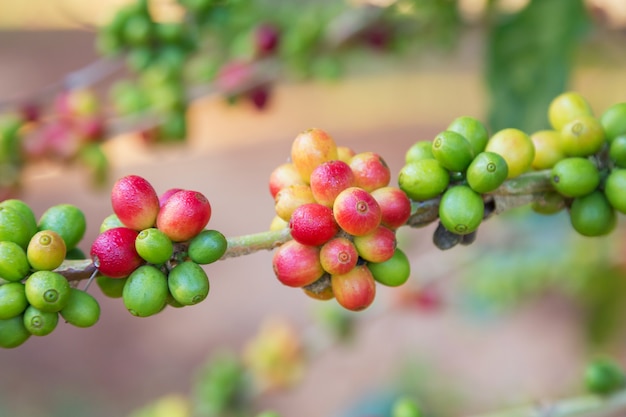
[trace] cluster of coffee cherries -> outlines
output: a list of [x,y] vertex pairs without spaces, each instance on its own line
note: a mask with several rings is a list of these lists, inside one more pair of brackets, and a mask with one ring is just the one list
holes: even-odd
[[375,300],[376,282],[391,286],[401,285],[409,278],[410,268],[407,257],[396,245],[395,230],[406,222],[411,213],[411,204],[405,193],[397,187],[389,186],[391,171],[381,156],[373,152],[356,153],[347,147],[338,146],[327,132],[315,128],[301,132],[294,140],[291,150],[291,161],[278,166],[270,175],[269,188],[275,200],[276,216],[271,228],[289,227],[292,239],[278,248],[273,257],[273,269],[279,281],[287,286],[303,288],[306,294],[319,299],[335,299],[344,308],[355,311],[366,309]]
[[83,259],[84,255],[77,245],[83,237],[86,227],[85,217],[81,210],[71,204],[62,204],[49,207],[37,221],[32,209],[23,201],[15,199],[0,201],[0,348],[13,348],[22,344],[32,336],[44,336],[53,332],[58,325],[59,317],[66,322],[79,327],[91,327],[99,320],[100,308],[95,298],[86,292],[71,285],[64,275],[56,271],[66,259]]
[[198,191],[176,188],[167,190],[159,197],[153,186],[145,179],[136,175],[130,175],[119,179],[114,185],[111,192],[111,200],[113,211],[102,223],[99,234],[91,246],[90,255],[94,264],[101,276],[96,279],[104,294],[116,298],[122,297],[126,307],[132,315],[143,317],[151,316],[161,311],[168,305],[176,307],[194,305],[204,300],[209,292],[209,279],[202,266],[220,259],[227,249],[227,240],[219,231],[205,229],[211,217],[211,206],[207,198]]

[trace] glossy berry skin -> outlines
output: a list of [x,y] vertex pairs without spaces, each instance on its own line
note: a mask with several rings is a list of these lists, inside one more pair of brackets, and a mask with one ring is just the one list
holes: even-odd
[[302,287],[311,284],[321,277],[324,273],[319,257],[320,251],[319,247],[304,245],[294,240],[291,240],[280,246],[274,254],[272,263],[275,274],[279,281],[286,286],[295,287]]
[[351,187],[339,193],[333,205],[333,212],[338,225],[346,232],[355,236],[360,236],[368,234],[376,228],[380,224],[382,216],[381,209],[377,202],[369,192],[357,187]]
[[90,254],[92,261],[102,274],[111,278],[123,278],[127,276],[136,269],[144,262],[135,249],[135,241],[139,232],[126,227],[119,227],[106,230],[95,239],[91,247]]
[[335,298],[340,305],[345,308],[352,311],[360,311],[365,309],[371,305],[374,300],[376,293],[376,284],[372,274],[366,265],[359,265],[346,274],[336,275],[331,276],[331,285]]
[[162,193],[159,197],[159,206],[161,207],[168,201],[171,196],[180,191],[184,190],[180,188],[171,188]]
[[300,174],[304,182],[308,184],[310,179],[310,175],[317,166],[325,162],[338,159],[337,145],[332,137],[326,132],[320,129],[312,128],[299,133],[293,141],[291,151],[291,160]]
[[352,270],[357,264],[359,256],[356,248],[350,239],[343,237],[337,237],[330,240],[323,245],[320,250],[320,261],[322,266],[325,271],[332,275],[344,274]]
[[289,225],[293,239],[305,245],[316,246],[322,245],[335,236],[338,231],[338,227],[334,219],[332,210],[328,207],[317,203],[309,203],[301,206],[295,209],[289,221]]
[[304,184],[295,184],[280,190],[277,194],[275,200],[275,211],[278,216],[285,221],[288,222],[296,208],[304,204],[315,203],[315,199],[309,186]]
[[354,244],[360,257],[361,257],[367,261],[380,263],[389,260],[393,255],[396,248],[396,242],[395,233],[389,229],[383,226],[378,226],[375,230],[368,234],[363,236],[354,236]]
[[387,164],[381,156],[373,152],[361,152],[352,157],[349,164],[355,176],[355,185],[370,192],[378,188],[384,187],[389,184],[391,176],[390,170]]
[[289,186],[297,184],[301,185],[305,185],[305,184],[295,166],[291,163],[283,163],[275,168],[270,175],[269,182],[269,187],[270,193],[274,199],[279,191]]
[[189,190],[182,190],[172,195],[161,208],[158,214],[156,222],[157,228],[167,235],[174,242],[180,242],[188,240],[199,234],[209,222],[212,212],[211,206],[207,198],[200,192]]
[[314,169],[310,177],[310,187],[314,197],[317,202],[331,208],[335,199],[338,194],[345,189],[356,185],[355,175],[349,165],[345,162],[338,160],[333,160],[321,164]]
[[396,229],[405,224],[409,218],[411,213],[411,202],[405,193],[400,189],[396,187],[382,187],[371,192],[371,194],[378,203],[381,209],[381,224],[391,229]]
[[111,193],[111,201],[113,210],[123,224],[127,227],[138,231],[154,226],[159,210],[159,199],[155,190],[151,184],[145,179],[136,175],[129,175],[120,179],[113,185]]

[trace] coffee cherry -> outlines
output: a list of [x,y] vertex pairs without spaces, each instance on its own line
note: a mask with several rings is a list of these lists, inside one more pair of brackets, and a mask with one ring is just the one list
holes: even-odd
[[154,228],[149,228],[141,231],[137,236],[135,242],[135,248],[138,254],[147,262],[158,265],[164,263],[170,259],[173,253],[173,244],[167,235],[158,229]]
[[346,274],[335,275],[331,276],[331,284],[333,292],[338,303],[343,307],[352,311],[360,311],[365,309],[371,305],[375,298],[376,292],[376,285],[372,274],[366,265],[358,265]]
[[418,141],[413,144],[408,150],[405,154],[405,164],[409,164],[416,161],[423,159],[433,159],[435,158],[432,152],[432,141]]
[[345,162],[338,160],[333,160],[321,164],[316,167],[311,174],[310,179],[310,185],[311,191],[316,202],[328,207],[332,207],[335,199],[338,194],[345,189],[356,185],[356,179],[352,167]]
[[506,162],[503,157],[496,153],[486,151],[477,155],[467,168],[466,177],[468,184],[473,190],[479,193],[488,193],[497,189],[506,179],[508,175],[508,167]]
[[312,283],[321,277],[324,273],[320,260],[320,248],[301,244],[295,240],[291,240],[282,245],[275,251],[272,262],[275,275],[282,284],[292,287],[302,287]]
[[204,230],[190,241],[188,249],[188,254],[191,260],[198,264],[209,264],[218,260],[223,256],[227,249],[228,243],[224,235],[216,230]]
[[592,111],[591,107],[585,98],[577,92],[566,92],[559,95],[552,100],[548,109],[548,116],[550,124],[554,130],[560,131],[564,126],[577,117],[582,116],[592,115]]
[[349,163],[351,159],[356,153],[353,149],[347,146],[337,146],[337,153],[338,155],[337,159],[346,163]]
[[438,134],[432,142],[432,152],[434,156],[444,168],[454,172],[464,172],[474,157],[474,152],[472,146],[467,139],[458,133],[451,131],[445,131]]
[[32,229],[20,214],[19,212],[12,208],[7,206],[5,207],[0,206],[0,241],[9,241],[18,244],[22,249],[26,249],[32,235]]
[[626,193],[623,191],[626,190],[626,169],[613,169],[606,178],[604,189],[605,194],[611,206],[621,213],[626,214]]
[[584,372],[584,382],[586,387],[591,393],[605,395],[621,390],[626,386],[626,375],[622,367],[616,362],[608,358],[598,358],[588,364]]
[[295,184],[282,189],[277,194],[275,200],[275,212],[280,218],[287,222],[289,221],[293,213],[298,207],[302,205],[316,202],[310,187],[308,185],[300,184]]
[[123,293],[123,289],[128,278],[115,279],[104,276],[100,276],[96,278],[96,282],[98,286],[101,290],[104,295],[111,298],[121,298]]
[[570,209],[570,220],[573,228],[579,233],[584,236],[603,236],[613,231],[616,226],[617,218],[613,208],[602,191],[596,190],[589,194],[574,199]]
[[65,259],[67,251],[65,243],[62,237],[52,230],[42,230],[34,235],[30,241],[26,252],[28,261],[34,270],[53,270],[59,267]]
[[399,188],[387,186],[389,187],[385,187],[379,188],[371,192],[371,194],[380,206],[381,210],[381,224],[391,229],[396,229],[405,224],[409,218],[411,213],[411,202],[405,193]]
[[489,140],[486,146],[485,150],[499,154],[505,159],[508,167],[508,174],[507,178],[513,178],[518,176],[530,169],[534,158],[535,151],[533,142],[528,135],[519,129],[508,128],[496,132]]
[[167,190],[159,196],[159,207],[162,207],[167,201],[173,195],[180,191],[184,190],[180,188],[172,188]]
[[144,262],[135,249],[135,241],[139,232],[126,227],[119,227],[117,228],[109,229],[97,236],[91,247],[90,254],[92,261],[102,274],[112,278],[123,278],[127,276]]
[[169,272],[168,279],[168,285],[169,291],[173,298],[180,304],[185,306],[197,304],[205,299],[209,292],[209,280],[205,271],[197,263],[190,261],[186,261],[177,265]]
[[447,131],[451,131],[459,134],[465,138],[470,144],[474,155],[477,155],[485,150],[486,145],[489,139],[489,134],[484,124],[477,119],[469,116],[460,116],[452,121],[446,129]]
[[410,276],[410,263],[408,258],[404,252],[398,248],[396,248],[391,258],[385,261],[377,263],[375,262],[369,262],[367,266],[375,280],[380,283],[387,286],[394,287],[402,285],[407,281]]
[[462,235],[468,234],[476,230],[482,221],[484,214],[484,202],[481,196],[468,186],[458,185],[450,188],[444,193],[441,199],[439,209],[439,217],[444,227],[450,231],[457,234]]
[[269,189],[273,198],[276,198],[277,193],[281,190],[291,185],[301,184],[306,185],[296,168],[292,163],[284,163],[275,168],[270,175],[269,182]]
[[383,262],[388,260],[392,257],[396,247],[396,242],[395,233],[389,229],[383,226],[379,226],[373,231],[363,236],[354,236],[354,244],[360,257],[369,262]]
[[268,23],[264,23],[255,28],[254,33],[254,42],[256,51],[260,55],[267,55],[275,52],[278,47],[280,38],[280,32],[276,26]]
[[316,203],[311,203],[302,205],[295,209],[289,221],[289,225],[293,239],[305,245],[316,246],[322,245],[332,238],[339,230],[334,218],[333,212],[329,207]]
[[615,166],[621,168],[626,168],[626,134],[615,137],[610,143],[609,148],[609,157]]
[[200,192],[189,190],[183,190],[172,195],[161,208],[156,219],[157,228],[167,235],[172,241],[177,242],[187,241],[201,232],[209,222],[212,212],[211,206],[207,198]]
[[289,223],[281,218],[277,215],[275,215],[270,224],[269,229],[271,231],[276,231],[285,229],[288,227]]
[[337,224],[346,232],[352,235],[357,236],[365,235],[373,231],[381,223],[382,213],[380,207],[374,198],[369,192],[357,187],[350,187],[339,194],[335,200],[333,207],[333,211]]
[[400,189],[406,193],[409,198],[415,201],[424,201],[435,197],[439,195],[448,187],[450,180],[450,173],[435,159],[425,159],[412,162],[406,165],[399,171],[398,182]]
[[606,140],[602,126],[598,120],[592,116],[580,116],[575,118],[565,125],[561,130],[561,147],[565,154],[569,156],[578,156],[582,157],[592,155],[600,151]]
[[109,229],[120,227],[125,227],[124,225],[119,219],[116,214],[110,214],[103,220],[99,228],[99,233],[103,233],[105,231]]
[[600,183],[600,175],[598,170],[594,164],[588,159],[580,157],[569,157],[558,162],[552,167],[550,181],[556,191],[567,197],[578,197],[586,195],[590,193],[597,188]]
[[320,129],[314,128],[303,131],[297,135],[292,144],[291,153],[291,158],[292,162],[300,174],[304,182],[308,184],[310,179],[310,175],[317,166],[325,162],[338,159],[337,146],[333,138],[326,132]]
[[70,286],[66,278],[58,273],[50,271],[36,271],[29,276],[25,282],[25,292],[28,302],[39,310],[46,312],[58,312],[66,305],[70,295]]
[[540,214],[548,215],[558,213],[566,207],[565,198],[563,195],[557,192],[545,192],[540,199],[534,199],[530,206],[533,211]]
[[59,314],[56,312],[43,312],[31,305],[25,311],[23,317],[25,327],[33,336],[44,336],[50,334],[57,327]]
[[26,277],[30,271],[31,266],[30,265],[27,258],[26,253],[19,245],[14,242],[6,241],[0,241],[0,278],[9,281],[20,281]]
[[[99,319],[101,310],[97,300],[90,294],[84,291],[72,287],[68,301],[65,307],[59,312],[62,318],[68,323],[77,327],[84,328],[91,327],[97,323]],[[114,280],[117,282],[124,282],[121,280]]]
[[533,143],[535,150],[535,155],[531,167],[536,170],[550,169],[559,161],[565,158],[565,154],[562,148],[561,142],[562,140],[560,132],[553,130],[541,130],[532,134],[530,138]]
[[152,185],[145,179],[136,175],[130,175],[119,179],[112,187],[111,196],[111,201],[114,212],[125,226],[138,231],[149,228],[154,226],[159,210],[159,200],[156,192]]
[[357,264],[359,256],[357,250],[352,241],[344,237],[337,237],[330,240],[323,245],[320,250],[320,260],[322,268],[331,275],[345,274],[354,268]]
[[354,174],[355,182],[355,186],[359,187],[369,192],[388,185],[390,181],[391,175],[389,167],[382,157],[376,153],[372,152],[363,152],[357,154],[350,160],[349,165]]
[[165,307],[167,296],[169,292],[167,278],[163,272],[151,265],[143,265],[138,268],[129,275],[123,290],[123,301],[125,306],[132,315],[139,317],[145,317],[153,315],[159,312]]
[[600,117],[599,120],[606,135],[607,140],[611,142],[619,136],[626,134],[626,102],[623,102],[614,104],[605,110]]
[[8,199],[0,202],[0,207],[7,207],[11,208],[19,213],[22,217],[28,226],[29,232],[31,236],[35,234],[38,230],[37,222],[34,214],[31,208],[24,202],[20,200],[16,199]]
[[23,315],[19,315],[9,319],[0,319],[0,347],[5,348],[14,348],[21,345],[30,338],[31,334],[24,325]]
[[22,314],[29,304],[25,292],[25,285],[20,282],[11,282],[0,285],[0,320],[10,319],[11,318]]

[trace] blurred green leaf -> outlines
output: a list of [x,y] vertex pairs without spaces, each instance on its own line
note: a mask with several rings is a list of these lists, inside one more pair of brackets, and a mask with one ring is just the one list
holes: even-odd
[[489,123],[493,132],[509,126],[531,132],[548,127],[547,110],[551,99],[567,88],[574,56],[579,42],[589,27],[589,19],[582,0],[532,0],[525,8],[516,14],[490,15],[486,46],[486,81],[491,93]]

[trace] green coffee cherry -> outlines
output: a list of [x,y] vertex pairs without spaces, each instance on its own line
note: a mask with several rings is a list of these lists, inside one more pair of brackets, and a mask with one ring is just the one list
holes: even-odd
[[0,320],[9,319],[22,314],[29,304],[25,292],[25,285],[20,282],[11,282],[1,285],[0,286]]
[[161,311],[165,306],[168,293],[167,276],[157,268],[151,265],[143,265],[132,272],[128,277],[123,290],[122,298],[126,307],[132,315],[140,317],[145,317],[153,315]]
[[31,334],[26,328],[24,324],[23,315],[19,315],[9,319],[0,320],[0,347],[5,348],[14,348],[21,345],[30,338]]
[[95,325],[99,319],[100,315],[100,307],[97,301],[93,296],[86,292],[72,287],[69,299],[65,307],[60,312],[60,314],[66,322],[78,327],[85,328]]
[[439,211],[439,218],[444,227],[455,234],[463,235],[468,234],[476,230],[482,221],[484,214],[484,202],[481,196],[468,186],[458,185],[449,188],[443,195],[440,202]]
[[622,367],[614,361],[608,358],[599,358],[588,364],[584,373],[584,382],[587,389],[591,392],[595,394],[607,395],[613,393],[626,387],[626,376]]
[[25,311],[23,317],[25,327],[32,335],[39,336],[44,336],[50,334],[57,327],[59,314],[56,312],[43,312],[31,305]]
[[25,283],[25,290],[26,296],[30,304],[34,306],[38,309],[45,312],[58,312],[65,306],[70,295],[70,286],[66,278],[60,274],[52,271],[36,271],[28,277]]
[[173,244],[170,238],[157,228],[150,228],[141,231],[137,236],[135,243],[135,247],[139,255],[148,262],[154,264],[162,264],[168,261],[171,257],[173,253]]
[[209,281],[205,271],[195,262],[187,261],[177,265],[169,272],[168,279],[168,283],[169,291],[174,299],[182,305],[194,305],[204,300],[207,296],[209,292]]
[[198,264],[210,264],[220,259],[226,251],[227,247],[227,240],[223,234],[216,230],[204,230],[192,239],[189,244],[188,251],[189,258]]

